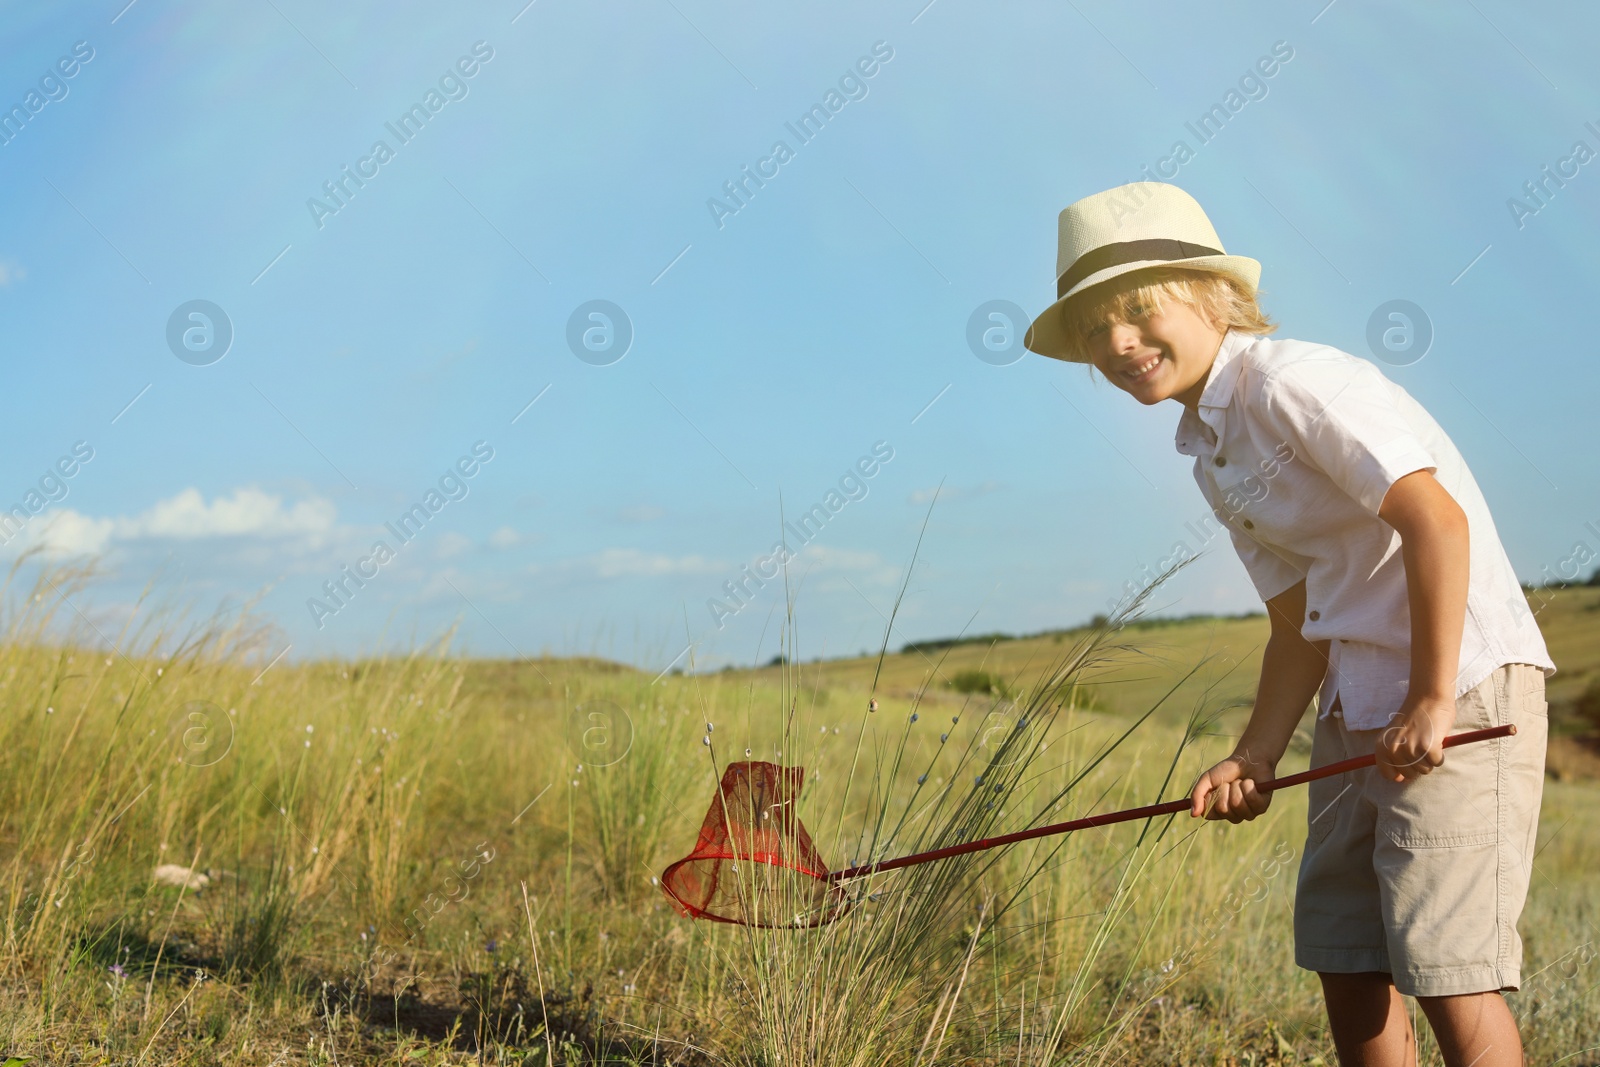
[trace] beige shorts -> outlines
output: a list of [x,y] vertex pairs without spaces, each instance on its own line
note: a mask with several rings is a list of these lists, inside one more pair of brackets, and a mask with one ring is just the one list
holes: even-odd
[[[1541,797],[1548,722],[1543,671],[1517,662],[1502,666],[1459,700],[1453,733],[1515,723],[1517,736],[1447,749],[1443,763],[1429,774],[1402,784],[1383,780],[1369,768],[1310,783],[1307,839],[1299,872],[1294,915],[1297,965],[1308,970],[1333,973],[1387,972],[1400,992],[1412,996],[1443,996],[1518,988],[1523,948],[1516,927],[1529,884]],[[1381,730],[1347,730],[1338,712],[1317,720],[1311,763],[1313,767],[1372,752]]]

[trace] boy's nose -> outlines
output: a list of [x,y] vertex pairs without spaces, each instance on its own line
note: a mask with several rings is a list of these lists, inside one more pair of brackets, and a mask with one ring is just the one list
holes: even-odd
[[1131,325],[1126,323],[1117,323],[1110,328],[1110,344],[1112,352],[1119,355],[1137,350],[1140,344],[1138,331]]

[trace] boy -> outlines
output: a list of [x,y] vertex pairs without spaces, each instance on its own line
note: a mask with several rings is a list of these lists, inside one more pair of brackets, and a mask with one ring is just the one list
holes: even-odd
[[[1176,440],[1268,609],[1271,627],[1252,716],[1232,755],[1201,775],[1192,792],[1192,815],[1240,823],[1266,811],[1272,797],[1255,786],[1270,778],[1313,694],[1318,704],[1312,766],[1375,751],[1378,767],[1313,783],[1295,903],[1296,963],[1320,976],[1335,1045],[1343,1065],[1414,1064],[1414,1041],[1401,995],[1417,996],[1451,1067],[1522,1064],[1520,1036],[1501,992],[1520,983],[1521,945],[1515,925],[1527,892],[1541,794],[1546,731],[1544,679],[1553,666],[1474,480],[1451,441],[1421,406],[1372,364],[1327,346],[1263,337],[1275,328],[1256,305],[1259,262],[1227,254],[1199,204],[1175,185],[1135,183],[1082,199],[1061,212],[1057,301],[1033,323],[1024,344],[1045,356],[1092,364],[1106,379],[1147,406],[1171,399],[1183,405]],[[1449,732],[1514,722],[1516,736],[1443,752],[1440,743]]]

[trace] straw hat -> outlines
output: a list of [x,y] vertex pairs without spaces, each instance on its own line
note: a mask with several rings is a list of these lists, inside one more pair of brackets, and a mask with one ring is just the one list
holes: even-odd
[[1226,254],[1213,226],[1196,200],[1174,184],[1139,182],[1116,187],[1076,201],[1059,214],[1057,300],[1034,320],[1024,339],[1025,347],[1039,354],[1068,361],[1081,361],[1068,351],[1062,306],[1068,298],[1132,271],[1154,267],[1167,267],[1208,271],[1233,277],[1253,295],[1260,277],[1260,263],[1254,259]]

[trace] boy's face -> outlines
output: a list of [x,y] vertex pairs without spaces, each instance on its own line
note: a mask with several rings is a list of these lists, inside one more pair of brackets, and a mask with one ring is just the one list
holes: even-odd
[[1159,311],[1146,307],[1136,307],[1126,320],[1114,316],[1091,328],[1085,340],[1091,362],[1106,378],[1144,404],[1151,405],[1167,399],[1176,399],[1188,407],[1195,408],[1225,331],[1211,324],[1192,305],[1167,297]]

